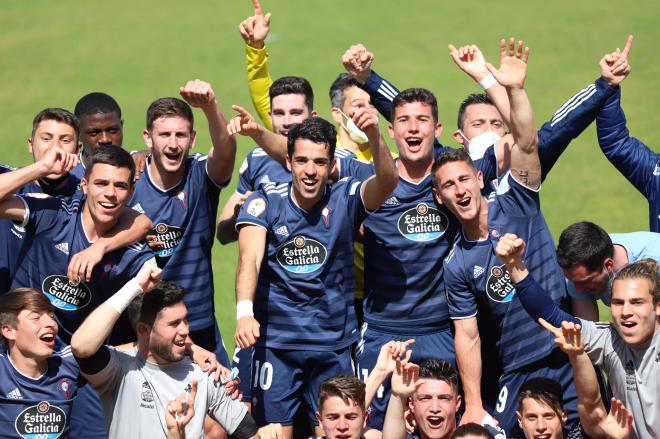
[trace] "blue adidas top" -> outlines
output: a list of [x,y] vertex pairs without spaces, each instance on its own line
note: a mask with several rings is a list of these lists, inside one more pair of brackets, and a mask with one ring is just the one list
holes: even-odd
[[449,310],[452,320],[476,316],[479,312],[480,321],[497,342],[502,367],[505,372],[519,368],[547,356],[555,347],[552,336],[533,320],[523,308],[513,286],[506,267],[496,254],[495,250],[499,237],[507,233],[515,233],[527,243],[523,260],[534,278],[540,281],[555,303],[565,308],[569,305],[563,274],[556,261],[554,242],[540,210],[539,192],[523,186],[508,173],[502,179],[496,192],[492,193],[488,200],[489,237],[480,241],[469,241],[461,233],[457,238],[453,249],[445,261],[445,278]]
[[353,242],[360,224],[367,214],[360,195],[361,182],[353,179],[343,179],[332,185],[327,185],[322,199],[309,211],[303,210],[294,203],[290,195],[291,184],[266,184],[250,196],[242,206],[237,222],[237,228],[244,224],[258,226],[267,229],[267,246],[260,270],[254,303],[255,318],[259,321],[261,334],[256,345],[281,349],[331,351],[344,348],[357,341],[359,335],[353,306],[355,285],[353,262]]
[[134,196],[128,205],[140,213],[144,213],[153,221],[153,229],[151,233],[165,247],[155,251],[158,264],[163,270],[161,279],[175,282],[186,290],[184,300],[188,309],[188,317],[192,331],[208,328],[214,324],[214,288],[211,258],[211,250],[214,240],[215,223],[220,191],[226,184],[218,186],[208,177],[206,169],[207,155],[195,154],[186,158],[184,175],[181,181],[171,188],[164,189],[155,185],[149,173],[148,163],[136,184]]

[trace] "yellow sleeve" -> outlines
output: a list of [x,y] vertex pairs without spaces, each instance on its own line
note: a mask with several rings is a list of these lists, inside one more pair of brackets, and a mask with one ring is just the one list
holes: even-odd
[[265,46],[259,50],[246,44],[246,56],[248,87],[253,105],[264,125],[267,129],[272,131],[272,125],[269,117],[270,107],[269,90],[273,82],[268,71],[268,54]]

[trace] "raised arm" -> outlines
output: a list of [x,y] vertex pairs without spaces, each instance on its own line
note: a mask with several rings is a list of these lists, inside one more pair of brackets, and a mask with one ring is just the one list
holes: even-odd
[[391,341],[383,345],[381,348],[375,365],[365,382],[365,407],[369,407],[374,398],[379,391],[382,384],[394,371],[396,367],[396,361],[398,360],[407,365],[411,357],[413,351],[408,348],[416,341],[413,338],[405,341]]
[[185,86],[180,88],[180,96],[193,107],[202,108],[208,123],[208,128],[212,143],[212,147],[208,153],[207,164],[207,174],[216,185],[224,185],[230,180],[233,170],[236,153],[236,141],[233,135],[229,134],[227,128],[227,120],[218,106],[214,92],[210,84],[199,80],[190,80]]
[[372,151],[375,171],[375,175],[366,180],[361,187],[361,195],[365,208],[369,211],[376,210],[386,200],[389,195],[396,187],[398,183],[398,172],[395,167],[391,154],[378,128],[378,119],[374,112],[368,107],[363,107],[351,116],[360,129],[366,133],[369,140],[369,144]]
[[58,147],[52,145],[41,160],[25,167],[9,172],[0,175],[0,217],[16,221],[23,221],[25,213],[25,207],[23,203],[19,198],[11,195],[22,187],[42,177],[52,174],[58,174],[63,175],[77,165],[78,159],[76,155],[67,153]]
[[269,117],[270,107],[269,91],[273,81],[270,76],[268,68],[268,56],[264,41],[268,35],[271,16],[270,12],[264,15],[258,0],[252,0],[254,10],[254,14],[241,22],[239,26],[239,31],[246,44],[246,55],[248,87],[253,105],[264,125],[267,129],[272,131],[272,124]]
[[258,124],[250,113],[244,108],[237,105],[232,105],[232,109],[239,114],[232,118],[227,125],[227,132],[231,135],[239,134],[250,137],[263,149],[267,152],[269,156],[286,167],[287,145],[287,137],[273,132]]
[[260,326],[253,313],[253,304],[261,265],[265,252],[267,236],[267,230],[260,226],[245,224],[240,227],[238,239],[239,245],[239,258],[236,277],[236,287],[237,319],[235,337],[236,343],[242,350],[252,346],[260,335]]
[[136,276],[117,292],[93,311],[79,327],[73,335],[71,341],[71,348],[76,358],[88,358],[94,356],[103,345],[121,314],[135,297],[142,292],[150,291],[160,279],[161,270],[150,263],[145,263]]
[[[527,62],[530,48],[523,48],[523,43],[520,39],[516,44],[515,39],[511,38],[508,43],[502,38],[500,45],[501,63],[499,69],[495,69],[491,64],[487,63],[487,67],[497,81],[505,87],[509,98],[510,108],[510,127],[515,143],[511,152],[511,174],[521,183],[531,188],[539,188],[541,180],[541,174],[538,150],[538,138],[531,106],[524,87],[524,83],[527,73]],[[503,114],[505,109],[497,108]]]
[[216,233],[216,237],[220,243],[224,245],[238,240],[238,233],[236,230],[236,221],[241,207],[251,192],[243,194],[236,192],[234,192],[227,201],[224,206],[217,221]]

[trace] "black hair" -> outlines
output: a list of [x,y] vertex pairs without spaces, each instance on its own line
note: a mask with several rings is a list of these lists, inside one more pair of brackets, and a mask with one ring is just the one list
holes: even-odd
[[296,140],[301,139],[309,140],[315,143],[327,145],[329,158],[331,162],[334,158],[336,146],[336,138],[337,134],[336,129],[330,122],[318,117],[313,117],[307,119],[301,123],[293,126],[288,132],[287,149],[288,154],[292,159],[294,152]]
[[134,330],[138,323],[143,323],[152,327],[159,313],[165,308],[182,302],[185,294],[185,290],[173,282],[169,281],[161,281],[155,285],[153,289],[147,293],[140,293],[128,306],[128,314]]
[[614,248],[611,239],[605,230],[599,226],[591,222],[583,221],[571,225],[562,232],[559,238],[557,249],[557,257],[559,265],[565,270],[578,265],[584,265],[589,272],[602,269],[605,259],[613,257],[614,253]]
[[307,106],[310,113],[313,111],[314,96],[312,88],[309,82],[305,78],[294,76],[285,76],[274,81],[269,90],[269,95],[271,106],[272,108],[272,102],[274,98],[280,95],[291,94],[297,94],[304,95],[305,105]]
[[92,92],[80,98],[75,107],[74,114],[79,118],[86,116],[98,114],[116,113],[121,120],[121,109],[115,99],[111,96],[102,92]]
[[495,105],[491,99],[487,94],[483,93],[474,93],[467,96],[461,103],[459,107],[457,122],[457,127],[462,130],[463,126],[464,118],[466,110],[470,105],[480,104]]
[[127,168],[130,172],[129,179],[131,187],[133,185],[136,169],[133,159],[130,153],[117,145],[100,145],[94,149],[89,158],[85,170],[85,178],[88,179],[95,164],[107,164],[119,168]]
[[345,101],[345,96],[344,92],[347,88],[354,87],[361,87],[358,81],[350,75],[346,73],[341,73],[335,80],[331,85],[329,92],[329,96],[332,107],[342,108]]
[[46,108],[38,113],[33,120],[32,131],[32,136],[33,138],[39,124],[44,121],[52,120],[69,125],[74,129],[76,137],[76,143],[80,132],[80,124],[78,118],[73,114],[67,110],[62,108]]
[[438,106],[436,98],[432,92],[423,88],[410,88],[400,92],[392,101],[392,120],[395,121],[395,112],[398,107],[408,103],[420,102],[431,106],[434,122],[438,122]]

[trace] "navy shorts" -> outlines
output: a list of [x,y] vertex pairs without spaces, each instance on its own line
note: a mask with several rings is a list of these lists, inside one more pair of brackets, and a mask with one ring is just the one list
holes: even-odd
[[314,413],[318,410],[318,392],[320,384],[327,379],[339,375],[354,375],[353,364],[350,347],[335,351],[304,351],[277,349],[255,346],[252,365],[252,410],[256,423],[260,426],[272,423],[279,423],[286,426],[292,425],[297,411],[303,399],[309,408],[308,417],[314,424],[318,424]]
[[567,431],[575,429],[579,423],[579,419],[577,411],[577,394],[573,379],[573,370],[567,357],[560,349],[556,348],[546,357],[531,364],[512,371],[504,372],[500,379],[499,392],[493,415],[499,422],[499,426],[504,429],[508,437],[524,437],[516,419],[516,412],[519,408],[519,392],[522,385],[531,378],[544,377],[555,380],[561,384],[563,392],[563,408],[568,417],[568,421],[565,427]]
[[241,380],[239,388],[243,395],[242,400],[249,403],[252,399],[251,383],[252,381],[252,359],[254,348],[252,347],[246,349],[242,349],[237,346],[235,349],[232,359],[232,367],[236,367],[239,371],[239,376]]
[[[376,329],[366,323],[362,327],[362,338],[357,347],[356,356],[358,377],[365,382],[375,365],[382,346],[391,340],[404,341],[412,338],[416,341],[412,348],[413,353],[411,361],[417,364],[428,359],[435,359],[446,360],[455,366],[454,338],[448,324],[445,328],[436,328],[426,331],[422,334],[416,333],[402,335],[389,333]],[[386,379],[379,389],[369,408],[369,418],[367,425],[378,430],[382,430],[386,410],[391,392],[390,380]]]

